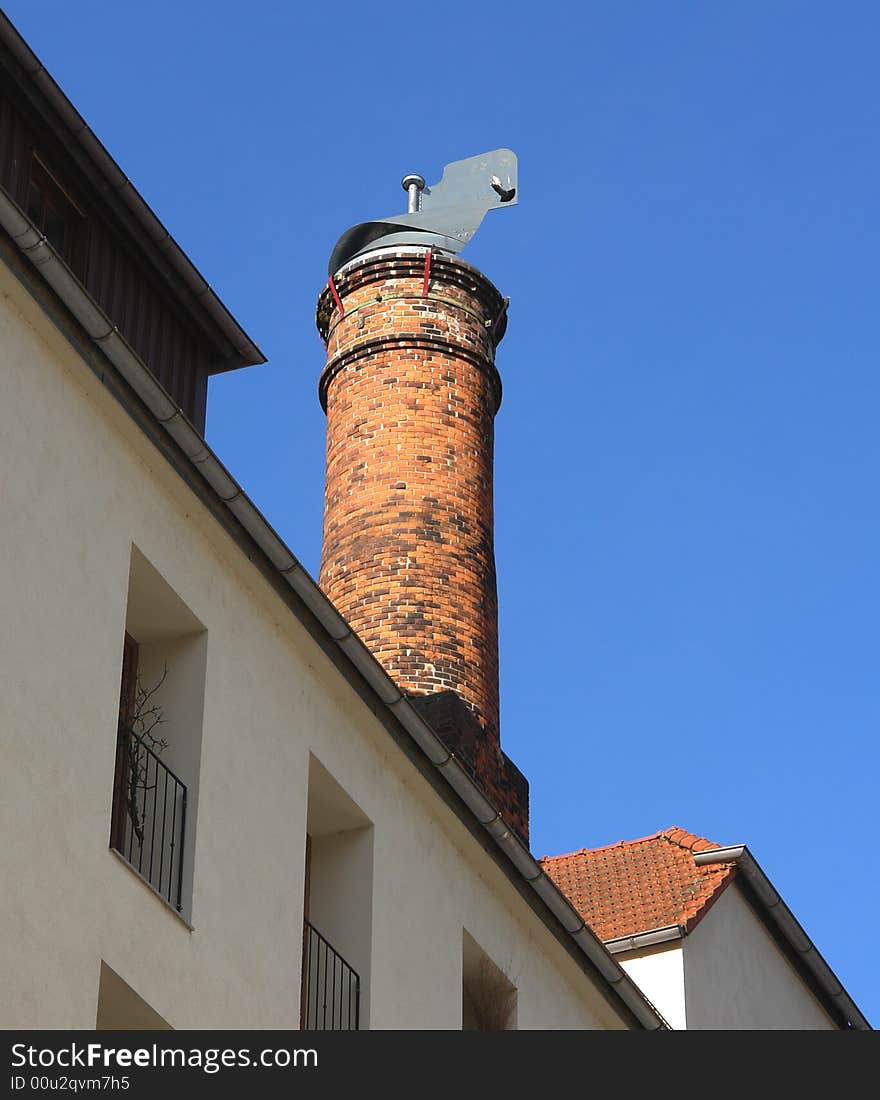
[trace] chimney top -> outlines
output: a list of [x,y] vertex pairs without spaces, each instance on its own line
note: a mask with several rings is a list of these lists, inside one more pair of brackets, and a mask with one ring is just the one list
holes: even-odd
[[351,259],[376,249],[404,245],[419,245],[455,254],[461,251],[474,235],[488,211],[518,202],[517,157],[511,150],[501,148],[446,165],[441,180],[428,188],[422,176],[412,173],[405,176],[401,184],[408,193],[408,210],[406,214],[396,214],[380,220],[361,223],[347,230],[339,239],[331,254],[328,269],[331,277]]

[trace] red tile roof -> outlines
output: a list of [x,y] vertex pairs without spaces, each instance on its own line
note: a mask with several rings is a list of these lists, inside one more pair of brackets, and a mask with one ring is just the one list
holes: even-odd
[[575,906],[600,939],[606,941],[677,924],[689,932],[733,879],[736,865],[732,862],[697,866],[692,854],[721,846],[674,826],[647,837],[553,857],[543,857],[540,862],[544,870]]

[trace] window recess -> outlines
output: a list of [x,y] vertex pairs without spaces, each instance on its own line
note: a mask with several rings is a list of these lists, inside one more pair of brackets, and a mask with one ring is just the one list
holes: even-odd
[[153,890],[189,922],[191,910],[207,646],[206,629],[156,569],[133,546],[131,562],[122,663],[109,844]]
[[310,756],[307,829],[305,852],[304,911],[301,1011],[301,1027],[306,1030],[355,1030],[368,1028],[372,928],[373,826],[369,818],[314,756]]

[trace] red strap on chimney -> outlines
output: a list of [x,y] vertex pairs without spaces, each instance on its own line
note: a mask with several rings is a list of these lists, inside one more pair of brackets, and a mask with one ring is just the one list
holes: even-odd
[[345,313],[344,308],[336,287],[333,276],[330,276],[329,281],[329,287],[340,315],[340,320],[344,317]]
[[430,277],[432,256],[432,249],[428,248],[425,254],[425,262],[422,297],[427,297]]
[[491,334],[494,339],[495,335],[502,318],[503,318],[507,311],[510,299],[505,297],[502,301],[502,305],[491,327]]

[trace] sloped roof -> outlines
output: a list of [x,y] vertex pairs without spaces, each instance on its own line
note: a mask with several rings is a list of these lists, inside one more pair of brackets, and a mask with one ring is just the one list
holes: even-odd
[[541,859],[542,868],[569,899],[600,939],[606,941],[676,925],[688,932],[695,926],[737,873],[734,861],[697,867],[693,853],[720,848],[718,844],[674,826],[643,838]]

